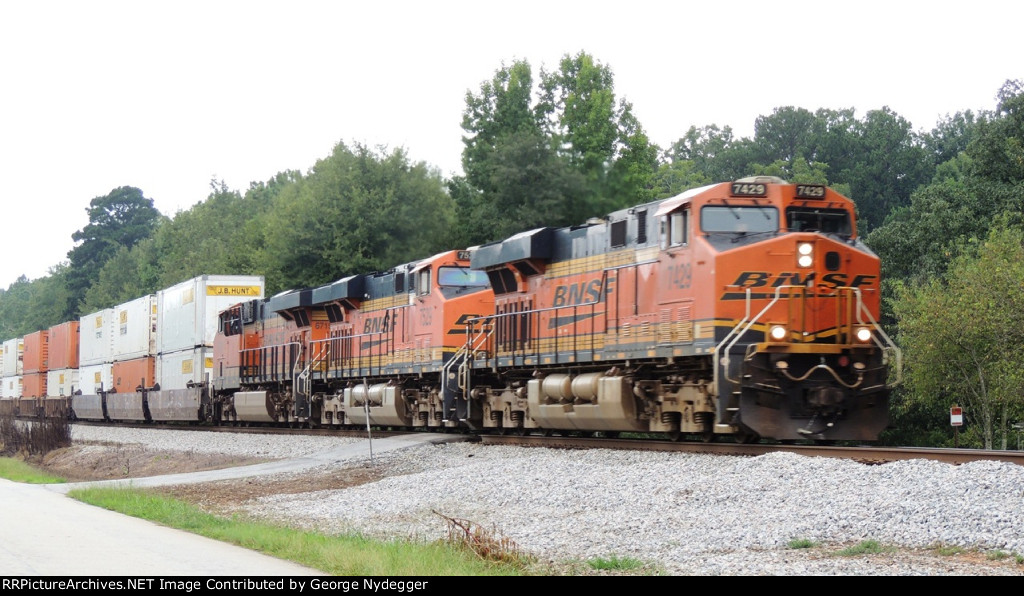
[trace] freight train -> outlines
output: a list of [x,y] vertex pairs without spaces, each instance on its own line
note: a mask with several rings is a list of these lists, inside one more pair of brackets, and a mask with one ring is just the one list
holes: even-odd
[[[352,275],[323,286],[262,296],[262,280],[195,279],[148,302],[154,315],[156,373],[134,368],[127,383],[82,383],[71,395],[3,406],[35,413],[115,422],[130,420],[352,428],[378,427],[488,433],[577,433],[609,437],[632,433],[710,441],[725,437],[738,441],[874,441],[889,423],[889,393],[901,376],[901,353],[880,325],[880,261],[858,236],[853,202],[825,185],[791,184],[776,177],[753,177],[692,189],[674,197],[645,203],[570,227],[532,229],[490,244],[445,252],[381,272]],[[200,293],[220,299],[197,312],[192,306]],[[80,321],[82,342],[102,324]]]

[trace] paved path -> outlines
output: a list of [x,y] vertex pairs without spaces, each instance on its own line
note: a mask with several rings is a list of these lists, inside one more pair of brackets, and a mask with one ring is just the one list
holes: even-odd
[[[28,485],[0,479],[0,576],[126,576],[147,577],[170,576],[285,576],[325,575],[318,571],[242,548],[88,505],[64,496],[72,488],[91,486],[124,486],[147,487],[221,480],[297,471],[370,454],[371,443],[366,441],[344,445],[314,456],[213,471],[122,480],[54,485]],[[426,444],[466,439],[458,435],[416,434],[372,440],[373,454]]]

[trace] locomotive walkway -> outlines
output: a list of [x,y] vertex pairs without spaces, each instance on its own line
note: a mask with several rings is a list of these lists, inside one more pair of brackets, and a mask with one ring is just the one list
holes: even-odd
[[149,487],[225,480],[298,471],[355,457],[387,452],[424,444],[466,440],[464,435],[439,435],[426,433],[377,439],[348,444],[312,456],[228,469],[121,480],[45,485],[28,485],[0,479],[0,577],[47,576],[117,576],[142,577],[197,576],[212,577],[235,576],[295,576],[326,575],[321,572],[246,549],[85,504],[65,496],[71,489],[98,486]]

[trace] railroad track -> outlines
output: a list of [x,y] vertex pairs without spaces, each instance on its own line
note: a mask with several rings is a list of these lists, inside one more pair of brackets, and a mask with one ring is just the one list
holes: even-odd
[[[511,445],[527,447],[570,449],[599,449],[639,450],[745,456],[754,456],[777,452],[788,452],[807,456],[849,459],[868,464],[878,464],[911,459],[928,459],[957,465],[977,461],[997,461],[1024,465],[1024,451],[1014,451],[908,447],[854,446],[838,446],[803,444],[775,444],[767,443],[745,444],[725,442],[697,442],[674,441],[646,438],[602,438],[578,436],[507,435],[485,434],[473,437],[484,445]],[[379,438],[409,434],[409,431],[373,428],[368,435],[366,430],[345,430],[325,428],[294,428],[275,426],[229,426],[162,424],[121,424],[117,426],[158,430],[167,429],[212,432],[274,434],[314,436],[361,437]],[[110,426],[104,423],[78,421],[75,425]]]

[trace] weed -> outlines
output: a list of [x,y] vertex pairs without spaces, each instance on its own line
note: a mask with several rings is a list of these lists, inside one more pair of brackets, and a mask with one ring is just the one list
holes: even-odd
[[436,511],[431,511],[446,521],[448,529],[446,541],[453,546],[460,547],[474,553],[483,560],[523,566],[531,562],[529,557],[521,551],[516,543],[510,539],[499,535],[496,530],[489,530],[467,520],[448,517]]
[[587,560],[587,565],[594,569],[607,571],[614,570],[631,570],[640,568],[644,566],[643,562],[637,559],[630,557],[620,557],[615,554],[608,558],[600,557]]
[[967,551],[962,547],[954,545],[941,545],[935,548],[937,553],[943,556],[953,556],[962,554]]
[[788,547],[791,549],[808,549],[816,547],[817,543],[811,540],[807,539],[793,539],[788,542]]
[[888,552],[893,552],[896,548],[883,546],[879,542],[872,540],[865,540],[853,546],[835,552],[837,556],[853,556],[875,554],[880,554]]

